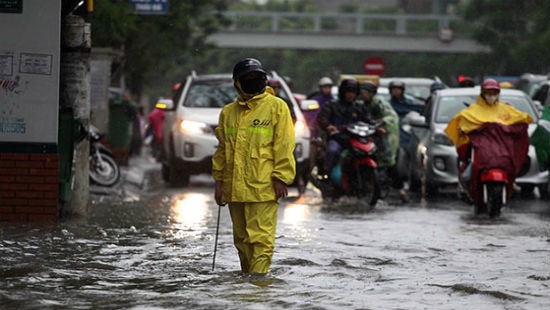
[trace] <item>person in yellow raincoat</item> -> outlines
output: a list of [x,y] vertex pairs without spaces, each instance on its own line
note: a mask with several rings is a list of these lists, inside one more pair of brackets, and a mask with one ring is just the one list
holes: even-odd
[[[461,172],[467,167],[470,154],[471,142],[470,135],[475,133],[479,142],[475,145],[478,159],[483,158],[484,162],[480,162],[481,167],[495,166],[505,169],[511,178],[510,188],[516,176],[519,172],[527,156],[529,145],[529,137],[527,131],[528,124],[534,121],[529,114],[520,111],[508,104],[499,101],[500,87],[497,81],[493,79],[486,79],[481,86],[481,92],[475,103],[463,110],[453,117],[446,127],[445,132],[456,147],[461,162],[459,167]],[[499,130],[495,130],[495,127],[505,127],[505,136],[498,134]],[[476,180],[472,179],[472,188],[476,186]],[[484,154],[492,154],[487,156],[481,156]],[[474,201],[478,197],[471,197]],[[511,195],[511,189],[507,192]]]
[[291,184],[295,178],[296,168],[293,152],[295,147],[295,136],[292,118],[286,103],[274,95],[273,89],[267,86],[266,72],[259,60],[252,58],[245,58],[237,63],[233,70],[234,85],[239,95],[238,99],[222,108],[218,125],[215,131],[219,144],[212,160],[212,174],[215,181],[215,201],[220,206],[228,204],[232,222],[234,243],[239,255],[241,271],[246,274],[265,274],[269,272],[274,250],[278,205],[279,199],[288,195],[287,184]]

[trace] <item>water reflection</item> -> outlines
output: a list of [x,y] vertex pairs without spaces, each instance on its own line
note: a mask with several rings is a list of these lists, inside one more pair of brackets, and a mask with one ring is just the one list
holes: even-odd
[[309,220],[310,214],[310,206],[303,204],[289,204],[284,207],[283,212],[282,222],[289,225],[298,226],[305,221]]
[[195,194],[191,193],[181,196],[183,197],[177,197],[172,206],[172,213],[175,221],[179,224],[181,229],[204,228],[204,222],[207,217],[211,216],[209,208],[206,202],[206,197],[202,194]]

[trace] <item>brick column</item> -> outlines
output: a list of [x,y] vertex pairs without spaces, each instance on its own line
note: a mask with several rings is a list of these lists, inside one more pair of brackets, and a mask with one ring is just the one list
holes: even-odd
[[58,196],[58,190],[59,186],[58,179],[58,170],[59,166],[57,153],[46,154],[34,153],[0,153],[0,221],[57,221],[59,215]]

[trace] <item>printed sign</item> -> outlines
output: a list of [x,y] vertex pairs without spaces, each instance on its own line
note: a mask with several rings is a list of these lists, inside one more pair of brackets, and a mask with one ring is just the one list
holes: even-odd
[[22,13],[22,1],[24,0],[0,0],[0,13]]
[[0,36],[1,40],[0,53],[0,142],[45,143],[57,143],[58,135],[59,88],[61,36],[61,1],[25,0],[25,10],[20,14],[2,15],[7,8],[21,6],[22,1],[0,0]]
[[131,3],[134,7],[137,14],[164,14],[168,13],[168,0],[131,0]]

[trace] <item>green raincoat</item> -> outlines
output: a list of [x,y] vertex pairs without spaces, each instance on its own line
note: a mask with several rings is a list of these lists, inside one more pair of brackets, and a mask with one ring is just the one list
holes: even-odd
[[[540,166],[543,169],[548,169],[550,164],[550,132],[545,129],[539,125],[533,133],[530,139],[530,143],[535,147],[536,156]],[[544,121],[550,122],[550,106],[547,106],[543,111],[542,116],[539,122]]]
[[386,130],[386,134],[382,136],[382,138],[378,140],[377,163],[380,167],[389,167],[396,164],[396,157],[399,146],[399,118],[397,114],[390,104],[382,98],[378,96],[374,96],[370,104],[366,104],[370,116],[373,121],[384,121],[384,125],[381,127]]

